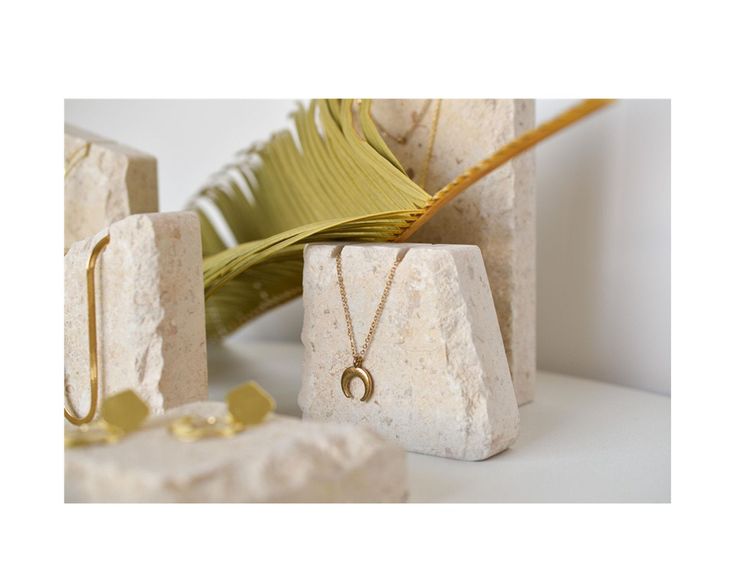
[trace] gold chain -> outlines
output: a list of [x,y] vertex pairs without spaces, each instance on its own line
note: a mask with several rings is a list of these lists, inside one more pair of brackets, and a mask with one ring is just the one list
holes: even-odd
[[83,425],[92,421],[96,414],[99,394],[98,387],[99,382],[98,375],[97,332],[95,277],[95,269],[98,257],[102,251],[110,242],[110,234],[105,234],[93,247],[89,256],[86,269],[87,289],[88,331],[89,352],[90,406],[86,415],[80,418],[64,407],[64,417],[75,426]]
[[431,99],[426,99],[419,112],[413,112],[411,116],[412,124],[406,131],[399,135],[395,135],[390,132],[374,117],[372,117],[377,128],[386,136],[397,143],[402,145],[407,143],[410,138],[420,125],[430,106],[433,100]]
[[426,189],[425,185],[428,177],[429,169],[433,153],[441,109],[442,99],[438,99],[435,107],[429,138],[429,142],[422,167],[421,173],[419,177],[418,185],[423,189]]
[[365,358],[369,346],[376,330],[377,324],[383,311],[397,268],[401,261],[402,255],[397,256],[388,274],[385,286],[373,319],[361,350],[358,354],[354,333],[354,330],[350,314],[345,287],[341,257],[342,252],[341,248],[336,257],[336,264],[339,288],[342,302],[353,359],[353,366],[360,367]]
[[442,102],[442,99],[427,99],[418,113],[412,112],[412,124],[407,131],[399,135],[395,135],[390,132],[373,116],[373,122],[382,134],[399,144],[406,145],[413,134],[421,124],[430,107],[432,102],[436,102],[429,137],[429,142],[426,153],[423,160],[422,167],[417,183],[422,189],[425,189],[425,184],[428,177],[429,168],[432,157],[438,125]]

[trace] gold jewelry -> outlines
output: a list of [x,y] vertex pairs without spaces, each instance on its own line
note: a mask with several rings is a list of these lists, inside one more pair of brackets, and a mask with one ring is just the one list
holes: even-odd
[[[371,115],[374,123],[381,133],[395,142],[401,145],[407,144],[409,140],[421,124],[431,105],[434,100],[428,98],[424,103],[419,112],[412,112],[411,116],[412,122],[411,126],[403,133],[395,135],[390,132],[381,124],[377,118]],[[416,183],[423,189],[425,189],[425,184],[428,176],[429,168],[432,157],[441,108],[442,99],[436,99],[436,103],[430,129],[428,147],[423,159],[422,168]]]
[[101,419],[91,424],[83,424],[77,429],[65,432],[65,448],[78,447],[90,445],[115,443],[128,434],[140,428],[148,416],[149,410],[146,404],[130,389],[108,397],[104,400],[101,407]]
[[434,148],[435,140],[438,127],[440,113],[441,111],[442,99],[438,99],[435,107],[429,138],[429,142],[422,166],[422,170],[417,183],[423,189],[425,189]]
[[195,441],[206,438],[217,437],[231,437],[243,431],[249,427],[262,423],[276,407],[274,399],[254,381],[250,381],[230,391],[227,396],[228,414],[225,418],[188,416],[181,417],[169,425],[169,431],[181,441]]
[[65,418],[73,424],[78,426],[88,423],[93,420],[97,410],[98,398],[98,362],[97,351],[96,318],[95,275],[96,262],[101,252],[108,244],[110,240],[109,233],[98,241],[93,248],[88,259],[86,271],[87,289],[88,327],[90,377],[90,386],[91,396],[89,409],[85,417],[79,417],[71,413],[65,406],[64,411]]
[[386,283],[377,308],[361,350],[358,352],[345,288],[341,257],[342,249],[336,255],[336,262],[338,282],[353,360],[353,366],[347,367],[344,371],[341,378],[341,387],[344,394],[348,399],[353,398],[350,388],[351,381],[356,377],[364,383],[364,392],[360,400],[365,403],[372,397],[374,383],[371,373],[362,366],[368,349],[376,330],[377,324],[383,311],[397,268],[403,257],[399,252],[387,276]]
[[[204,438],[215,437],[230,437],[243,431],[248,427],[262,423],[275,408],[275,402],[269,394],[252,380],[230,391],[227,397],[228,414],[225,418],[189,416],[178,418],[169,425],[169,431],[181,441],[193,441]],[[145,402],[132,390],[127,390],[105,398],[101,406],[101,418],[90,424],[83,424],[78,428],[65,431],[65,447],[69,448],[93,445],[116,443],[126,436],[141,428],[149,414],[149,409]]]
[[391,134],[375,117],[372,117],[374,123],[380,132],[392,140],[399,144],[406,144],[421,123],[429,108],[433,100],[431,99],[426,99],[423,104],[419,112],[411,112],[411,125],[406,131],[398,135]]

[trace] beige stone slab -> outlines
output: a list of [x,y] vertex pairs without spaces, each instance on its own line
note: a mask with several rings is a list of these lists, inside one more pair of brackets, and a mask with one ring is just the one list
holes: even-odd
[[304,422],[299,419],[274,415],[265,423],[230,438],[182,442],[171,435],[165,427],[166,423],[180,415],[219,416],[226,414],[226,405],[218,402],[204,402],[180,407],[146,425],[145,429],[129,436],[116,445],[66,449],[65,454],[65,498],[67,502],[393,502],[406,500],[407,478],[405,454],[401,448],[380,438],[366,428],[347,425]]
[[[198,216],[192,212],[133,215],[111,225],[109,244],[98,259],[96,271],[96,284],[98,351],[100,359],[100,392],[102,397],[131,387],[148,403],[154,414],[185,403],[207,399],[207,371],[201,243]],[[86,265],[89,254],[99,236],[75,243],[65,257],[65,387],[68,404],[79,414],[86,414],[90,402],[87,315]]]
[[[482,460],[507,448],[519,434],[519,413],[484,265],[478,247],[461,245],[381,244],[309,244],[304,251],[304,323],[301,337],[305,350],[301,389],[297,400],[306,419],[355,423],[369,426],[382,436],[395,441],[409,451],[467,460]],[[342,246],[344,280],[358,347],[362,346],[384,287],[386,277],[398,253],[405,250],[363,366],[373,375],[374,391],[371,400],[362,403],[362,383],[352,380],[354,400],[346,398],[341,389],[341,373],[353,363],[336,273],[336,251]]]
[[76,241],[88,238],[117,221],[131,214],[158,212],[157,166],[155,157],[70,125],[65,125],[64,155],[65,159],[65,251]]
[[[518,400],[520,405],[533,399],[536,362],[535,239],[535,164],[533,152],[516,158],[470,188],[416,233],[413,240],[418,242],[475,244],[480,247],[488,274]],[[434,147],[424,188],[434,193],[471,165],[487,157],[498,148],[535,124],[535,104],[533,100],[442,100]],[[382,128],[388,144],[412,177],[418,182],[422,177],[436,101],[423,111],[426,100],[375,100],[371,111]],[[400,141],[412,125],[414,119],[420,121],[415,131]]]

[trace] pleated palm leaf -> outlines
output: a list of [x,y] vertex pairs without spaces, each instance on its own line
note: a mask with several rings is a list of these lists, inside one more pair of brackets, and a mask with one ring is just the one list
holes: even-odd
[[317,100],[293,113],[296,132],[282,131],[273,135],[269,141],[245,152],[241,161],[227,167],[199,192],[194,205],[201,216],[207,332],[209,336],[221,337],[268,310],[301,294],[303,246],[308,243],[330,241],[363,241],[380,242],[405,240],[440,208],[478,179],[551,134],[605,105],[609,101],[589,100],[513,141],[485,160],[472,167],[434,195],[430,195],[411,179],[385,143],[370,115],[370,101],[360,101],[356,120],[353,100]]

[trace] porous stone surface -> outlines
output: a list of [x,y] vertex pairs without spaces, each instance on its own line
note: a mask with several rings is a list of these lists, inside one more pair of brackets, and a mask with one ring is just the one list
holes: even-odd
[[[413,240],[419,242],[476,244],[481,249],[488,275],[518,401],[520,405],[533,399],[536,363],[536,311],[535,232],[536,200],[534,153],[530,152],[517,157],[471,187],[441,211],[414,235]],[[535,104],[533,100],[443,100],[437,122],[435,141],[424,188],[430,193],[435,193],[467,168],[487,157],[504,144],[535,125]],[[413,178],[418,181],[422,180],[436,101],[424,110],[426,100],[374,100],[371,113],[383,129],[386,142]],[[406,134],[415,120],[420,121],[414,132]]]
[[76,241],[88,238],[117,221],[131,214],[158,212],[157,174],[156,159],[150,155],[70,125],[65,125],[64,155],[65,159],[65,251]]
[[[482,460],[509,447],[519,433],[519,414],[482,257],[477,246],[406,244],[318,244],[305,247],[303,344],[305,351],[299,402],[305,419],[363,424],[410,451],[467,460]],[[363,365],[372,375],[375,387],[371,400],[362,403],[362,384],[358,379],[351,382],[352,399],[346,398],[341,389],[341,373],[353,363],[336,274],[336,253],[341,246],[345,284],[357,345],[361,347],[375,313],[390,268],[400,251],[405,251]]]
[[295,418],[273,415],[265,422],[230,438],[215,438],[189,442],[180,441],[167,431],[166,424],[181,415],[222,416],[226,414],[226,405],[218,402],[203,402],[180,407],[148,423],[143,430],[132,434],[115,445],[74,448],[65,450],[65,498],[67,502],[398,502],[407,498],[407,479],[405,453],[400,447],[384,440],[366,428],[347,425],[305,422]]
[[[207,399],[207,373],[201,240],[197,215],[191,212],[133,215],[111,225],[109,243],[98,258],[95,275],[100,398],[130,388],[140,395],[154,413],[186,403]],[[80,415],[86,414],[90,401],[86,266],[90,251],[102,234],[74,244],[65,256],[65,380],[66,402]]]

